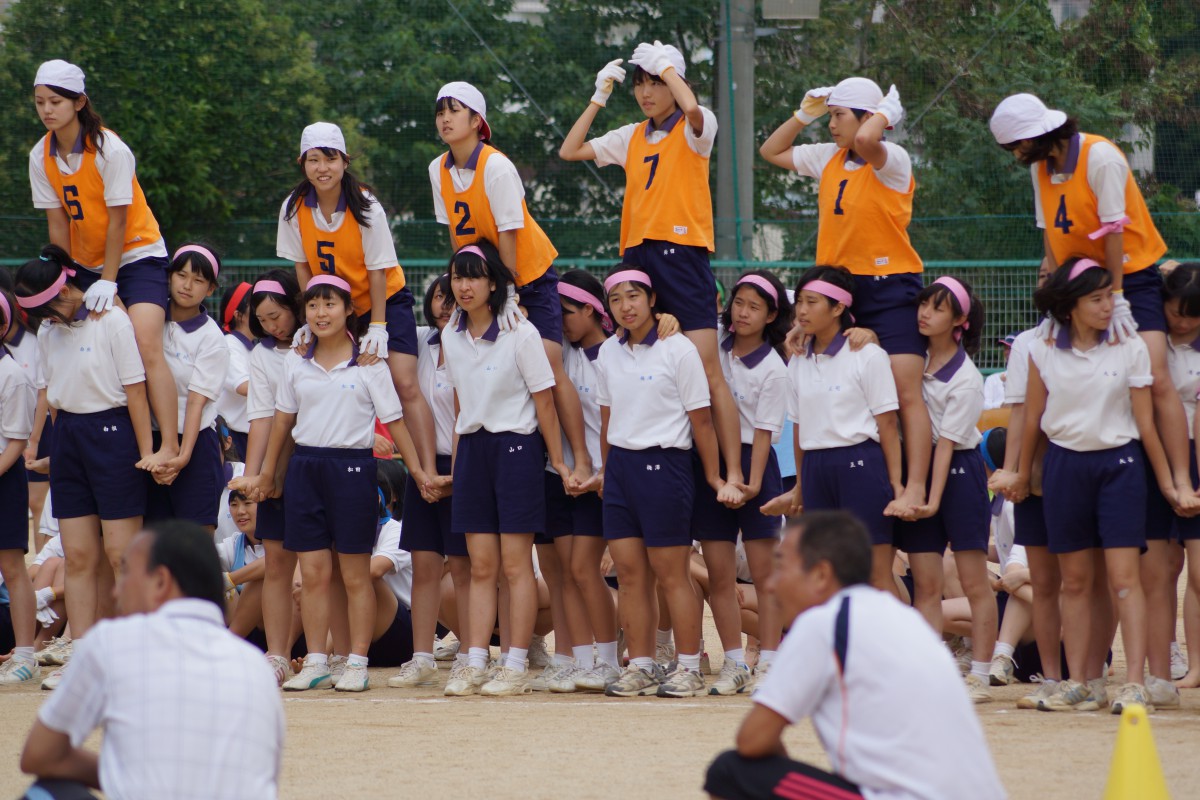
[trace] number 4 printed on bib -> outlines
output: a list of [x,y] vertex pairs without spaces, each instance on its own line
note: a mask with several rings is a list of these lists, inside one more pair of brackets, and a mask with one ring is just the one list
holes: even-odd
[[1061,198],[1055,214],[1054,223],[1054,227],[1059,228],[1064,235],[1069,235],[1071,228],[1076,224],[1068,217],[1066,205],[1065,195],[1059,197]]

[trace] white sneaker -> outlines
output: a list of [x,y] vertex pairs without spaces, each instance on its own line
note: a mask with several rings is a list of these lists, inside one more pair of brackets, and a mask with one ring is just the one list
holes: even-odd
[[345,670],[348,663],[348,656],[336,655],[331,655],[328,662],[331,679],[335,684],[340,680]]
[[528,663],[531,668],[543,668],[551,664],[552,658],[546,646],[545,636],[533,635],[528,652]]
[[448,681],[444,689],[444,696],[467,696],[477,694],[479,687],[486,682],[486,670],[462,664],[455,664],[450,673]]
[[751,695],[757,692],[758,688],[769,673],[771,665],[770,663],[764,664],[760,662],[752,671],[751,683],[748,688]]
[[746,666],[740,664],[726,657],[719,675],[709,689],[708,694],[715,695],[728,696],[745,692],[749,685],[751,678],[749,670]]
[[564,669],[564,665],[551,663],[550,665],[545,667],[541,672],[529,679],[529,688],[533,691],[549,691],[551,681],[557,677],[560,672]]
[[656,693],[658,697],[682,698],[705,695],[705,683],[703,675],[697,671],[693,671],[679,665],[674,672],[667,676],[659,686]]
[[58,666],[64,663],[64,656],[69,657],[72,647],[72,641],[64,637],[57,637],[50,640],[43,649],[35,653],[39,666]]
[[993,656],[989,670],[989,681],[991,686],[1006,686],[1014,682],[1014,674],[1015,666],[1012,658],[1006,655],[1001,654],[997,654]]
[[13,686],[37,682],[41,680],[41,669],[35,660],[31,662],[13,657],[0,666],[0,686]]
[[265,658],[275,677],[277,686],[282,686],[284,682],[294,676],[289,660],[284,656],[272,654],[268,654]]
[[604,692],[608,686],[616,682],[621,674],[616,668],[603,661],[598,661],[594,668],[580,673],[574,677],[574,684],[577,689],[589,691]]
[[347,663],[344,667],[340,678],[333,687],[335,691],[344,692],[363,692],[369,688],[368,670],[366,665],[351,665]]
[[528,673],[524,671],[520,671],[507,667],[503,667],[496,676],[496,677],[481,686],[479,691],[481,695],[494,697],[530,694],[531,690]]
[[461,649],[461,643],[454,633],[450,632],[435,645],[434,652],[435,660],[440,662],[445,661],[453,661]]
[[1180,708],[1181,699],[1179,690],[1172,682],[1153,676],[1148,676],[1145,684],[1150,702],[1157,710]]
[[550,692],[555,693],[572,693],[576,691],[576,677],[582,674],[584,671],[573,664],[569,664],[564,666],[554,678],[548,681],[548,687]]
[[1170,646],[1170,672],[1172,680],[1179,680],[1186,676],[1189,670],[1187,657],[1184,654],[1178,642],[1172,642]]
[[315,664],[306,659],[300,672],[282,684],[282,690],[287,691],[306,691],[312,689],[332,688],[333,683],[331,672],[329,664]]
[[989,681],[982,678],[972,673],[969,673],[965,678],[965,684],[969,698],[976,704],[989,702],[993,699],[989,689]]
[[1040,708],[1040,702],[1046,700],[1057,691],[1058,681],[1048,681],[1043,678],[1036,686],[1033,691],[1019,698],[1017,702],[1017,708],[1020,709],[1032,710]]
[[66,663],[50,672],[41,682],[41,689],[51,691],[55,690],[61,682],[67,668]]
[[1146,686],[1134,683],[1126,683],[1119,690],[1110,707],[1111,713],[1119,716],[1126,707],[1139,704],[1145,707],[1146,713],[1151,713],[1155,710],[1155,706],[1150,700]]
[[398,674],[388,679],[387,686],[394,688],[412,688],[435,685],[439,674],[436,664],[414,658],[401,666]]

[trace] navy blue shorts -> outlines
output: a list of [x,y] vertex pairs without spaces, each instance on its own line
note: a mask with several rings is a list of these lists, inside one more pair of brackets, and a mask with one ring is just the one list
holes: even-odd
[[[1200,539],[1200,516],[1188,518],[1173,515],[1172,524],[1172,538],[1182,542]],[[1193,489],[1200,487],[1200,474],[1198,468],[1195,442],[1191,441],[1189,445],[1190,449],[1190,472]]]
[[559,278],[554,267],[550,265],[544,274],[517,289],[519,303],[525,310],[528,319],[538,331],[542,339],[563,345],[562,309],[558,291]]
[[23,469],[15,464],[0,475],[0,550],[21,550],[28,553],[29,533],[28,483]]
[[125,519],[143,516],[146,510],[145,474],[135,466],[141,457],[127,407],[118,408],[81,415],[59,410],[52,444],[50,483],[54,515],[60,519],[97,515],[103,520]]
[[924,288],[921,274],[904,273],[886,276],[854,276],[855,285],[854,302],[851,310],[855,326],[869,328],[879,337],[881,347],[890,355],[926,355],[928,344],[918,330],[916,298]]
[[1014,504],[1014,543],[1026,547],[1048,547],[1048,535],[1044,510],[1043,496],[1030,494],[1022,502]]
[[[47,413],[41,436],[36,453],[36,458],[40,460],[50,455],[51,445],[53,434],[53,422],[49,413]],[[28,483],[49,482],[49,474],[25,470]]]
[[[388,351],[417,356],[416,324],[414,313],[414,298],[407,286],[387,298],[385,310],[388,338]],[[358,316],[359,323],[364,327],[371,321],[371,312]]]
[[594,491],[576,497],[568,496],[558,473],[544,472],[546,504],[546,524],[544,534],[537,539],[537,544],[549,544],[557,537],[575,535],[597,537],[603,536],[603,502]]
[[694,495],[694,483],[690,450],[654,447],[643,450],[632,450],[611,446],[605,466],[603,513],[604,536],[606,540],[640,537],[647,547],[690,546],[692,542],[690,524]]
[[406,608],[402,603],[398,603],[396,613],[391,624],[380,637],[372,642],[366,655],[372,667],[398,667],[413,658],[413,634],[410,609]]
[[943,553],[948,544],[954,552],[977,550],[987,551],[991,520],[990,503],[986,483],[986,469],[979,449],[954,450],[938,513],[932,517],[911,522],[899,521],[895,523],[896,547],[908,553]]
[[285,528],[285,512],[284,497],[267,499],[258,503],[257,508],[256,537],[261,540],[283,541]]
[[657,299],[656,305],[659,311],[676,316],[683,331],[716,329],[718,316],[715,277],[712,272],[708,250],[701,246],[680,245],[660,240],[645,240],[640,244],[626,248],[622,257],[624,264],[638,267],[650,276]]
[[370,554],[377,535],[378,509],[375,459],[370,449],[313,447],[297,445],[288,466],[285,482],[285,525],[284,548],[294,552],[307,552],[331,548],[342,554]]
[[234,449],[239,458],[244,462],[246,458],[247,447],[248,443],[248,433],[238,431],[230,430],[230,434],[233,444]]
[[805,451],[801,465],[800,483],[804,510],[844,510],[855,514],[868,529],[873,545],[894,544],[893,518],[883,516],[884,509],[895,497],[888,475],[882,448],[878,442],[869,439],[863,442],[845,447]]
[[[744,540],[767,539],[778,539],[781,526],[781,518],[764,516],[759,510],[762,505],[783,493],[783,485],[775,452],[772,447],[763,475],[760,493],[740,508],[732,509],[718,502],[716,493],[708,483],[704,475],[703,465],[698,455],[692,457],[695,486],[695,503],[691,519],[691,535],[694,540],[735,542],[740,529]],[[752,445],[742,443],[741,448],[741,464],[744,476],[748,479],[751,473]]]
[[[407,551],[431,551],[443,556],[467,556],[466,540],[462,533],[453,533],[451,529],[452,495],[431,505],[423,497],[410,475],[406,478],[400,547]],[[436,460],[437,475],[451,475],[451,456],[437,455]]]
[[[169,304],[169,291],[167,273],[169,261],[165,256],[149,256],[119,267],[117,278],[117,295],[128,310],[137,304],[147,303],[159,306],[166,312]],[[76,280],[84,292],[101,278],[101,273],[87,269],[77,270]]]
[[[190,461],[170,485],[159,485],[150,473],[146,473],[147,499],[145,518],[147,522],[168,519],[185,519],[204,526],[213,526],[217,524],[220,500],[225,483],[222,464],[219,436],[215,429],[207,428],[199,432]],[[153,438],[155,452],[161,447],[161,434],[155,430]]]
[[1166,333],[1167,327],[1162,294],[1163,282],[1162,276],[1157,265],[1152,265],[1136,272],[1124,275],[1122,285],[1125,298],[1130,304],[1133,315],[1140,332],[1155,331]]
[[1046,454],[1043,482],[1044,507],[1049,549],[1056,555],[1094,548],[1146,547],[1146,484],[1144,456],[1139,442],[1132,441],[1120,447],[1090,452],[1076,452],[1051,443]]
[[502,534],[507,533],[542,533],[545,525],[545,497],[543,473],[545,468],[544,441],[539,433],[521,434],[509,432],[493,433],[481,430],[460,436],[454,465],[451,524],[452,531],[459,534],[474,533]]

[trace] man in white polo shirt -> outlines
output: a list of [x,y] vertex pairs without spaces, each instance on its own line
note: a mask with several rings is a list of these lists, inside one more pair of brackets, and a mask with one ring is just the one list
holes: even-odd
[[[110,800],[125,798],[211,798],[259,800],[276,797],[285,723],[275,680],[259,651],[227,631],[224,624],[224,582],[211,534],[191,522],[166,521],[137,534],[123,556],[115,593],[123,618],[99,623],[76,645],[71,669],[40,711],[21,756],[21,770],[39,777],[27,798],[87,796],[83,787],[101,788]],[[97,727],[105,732],[99,755],[81,747],[82,741]]]
[[[712,797],[727,800],[787,797],[886,800],[1001,800],[1005,797],[975,713],[949,653],[918,613],[870,586],[871,546],[864,525],[845,511],[814,512],[789,521],[771,581],[785,618],[794,620],[737,736],[737,748],[720,755],[709,768],[704,789]],[[833,774],[788,758],[781,737],[785,728],[809,716],[833,767]]]

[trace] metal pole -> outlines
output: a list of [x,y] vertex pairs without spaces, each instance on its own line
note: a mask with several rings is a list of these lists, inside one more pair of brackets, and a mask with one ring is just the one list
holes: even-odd
[[755,5],[753,0],[720,0],[720,38],[718,44],[718,81],[717,94],[718,134],[716,233],[717,258],[727,260],[752,260],[754,203],[753,162],[756,148],[754,120],[754,77]]

